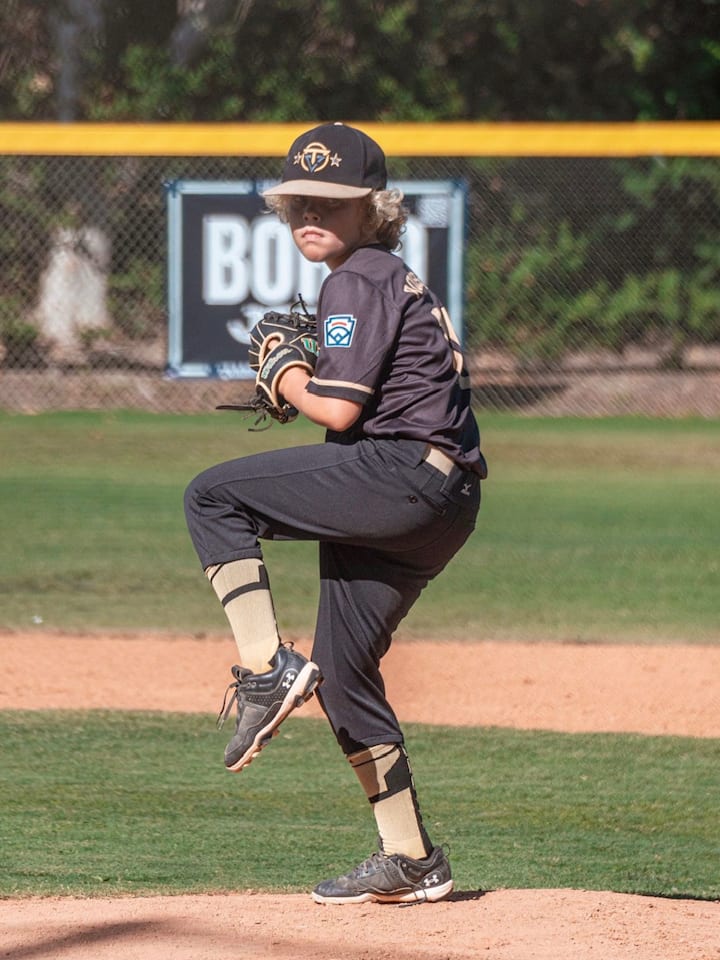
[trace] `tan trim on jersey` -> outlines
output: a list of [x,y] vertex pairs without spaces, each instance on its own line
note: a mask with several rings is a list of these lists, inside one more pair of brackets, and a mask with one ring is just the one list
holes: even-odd
[[311,381],[319,386],[325,386],[345,388],[351,389],[371,395],[375,392],[373,388],[368,387],[353,382],[321,379],[312,376]]

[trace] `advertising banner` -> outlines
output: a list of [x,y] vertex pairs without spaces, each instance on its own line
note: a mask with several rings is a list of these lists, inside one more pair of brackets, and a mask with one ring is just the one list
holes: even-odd
[[[296,249],[288,227],[266,209],[261,193],[270,183],[251,181],[177,181],[167,183],[168,241],[168,309],[169,325],[167,374],[172,377],[250,379],[255,377],[247,362],[248,333],[267,310],[286,311],[301,298],[310,312],[314,311],[327,267],[306,261]],[[462,184],[452,181],[397,181],[388,185],[403,191],[410,214],[398,255],[437,293],[447,307],[458,335],[462,337],[463,271],[466,193]]]

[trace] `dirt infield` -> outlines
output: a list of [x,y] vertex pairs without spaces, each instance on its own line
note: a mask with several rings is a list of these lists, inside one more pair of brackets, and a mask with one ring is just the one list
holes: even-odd
[[[458,890],[450,900],[436,905],[319,907],[305,895],[279,896],[240,891],[233,895],[95,899],[35,899],[0,901],[0,957],[15,960],[292,960],[448,960],[486,957],[490,960],[720,960],[720,904],[569,890],[501,890],[487,892]],[[447,643],[398,643],[386,658],[386,681],[401,720],[446,724],[485,725],[578,732],[605,731],[720,738],[720,647],[642,647],[603,645],[480,643],[472,646]],[[0,709],[79,707],[214,712],[235,652],[227,638],[109,637],[8,633],[0,635],[4,667],[0,681]],[[313,702],[302,709],[306,716],[319,715]],[[148,686],[146,678],[160,676],[164,682]],[[440,689],[452,690],[452,697],[437,698]]]

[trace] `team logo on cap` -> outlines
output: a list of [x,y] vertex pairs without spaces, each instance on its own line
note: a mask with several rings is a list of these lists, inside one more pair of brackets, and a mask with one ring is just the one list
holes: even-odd
[[309,144],[301,151],[295,154],[293,161],[294,165],[299,165],[307,172],[313,174],[319,173],[326,168],[328,164],[332,167],[339,167],[343,159],[337,153],[333,154],[324,144],[316,141]]

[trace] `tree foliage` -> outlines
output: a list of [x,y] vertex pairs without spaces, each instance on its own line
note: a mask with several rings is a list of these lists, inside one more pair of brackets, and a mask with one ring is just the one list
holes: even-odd
[[[720,0],[458,0],[438,6],[437,0],[155,0],[5,0],[0,9],[0,120],[190,121],[571,121],[720,120]],[[483,225],[468,240],[466,282],[467,324],[477,341],[508,347],[521,358],[550,357],[579,342],[617,349],[644,338],[661,336],[680,346],[691,339],[720,341],[720,259],[716,237],[720,222],[720,175],[716,160],[653,159],[642,162],[605,161],[602,194],[593,194],[592,160],[557,166],[562,178],[543,170],[541,191],[522,163],[466,162],[461,174],[469,186],[473,219]],[[21,292],[42,261],[47,230],[69,215],[84,220],[86,196],[110,193],[102,229],[121,233],[126,215],[148,206],[148,248],[122,254],[122,244],[114,244],[113,297],[143,297],[158,269],[159,221],[147,198],[157,185],[144,186],[131,162],[112,174],[90,164],[71,203],[58,200],[51,172],[8,159],[0,192],[0,217],[17,228],[4,234],[0,247],[25,249],[25,259],[10,258],[1,278],[9,317],[18,315]]]
[[720,227],[720,165],[716,159],[685,158],[616,160],[537,158],[474,162],[472,176],[473,218],[484,226],[468,243],[466,278],[468,322],[479,342],[509,349],[517,358],[530,363],[555,359],[569,348],[604,348],[619,351],[632,344],[661,346],[668,363],[677,363],[685,345],[720,341],[720,252],[715,238]]
[[277,0],[270,4],[243,0],[57,0],[6,0],[0,11],[0,31],[6,41],[0,61],[0,108],[4,119],[237,120],[290,121],[344,117],[360,120],[581,120],[704,119],[720,117],[720,6],[717,0],[457,0],[439,9],[436,0]]

